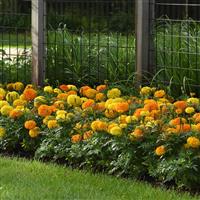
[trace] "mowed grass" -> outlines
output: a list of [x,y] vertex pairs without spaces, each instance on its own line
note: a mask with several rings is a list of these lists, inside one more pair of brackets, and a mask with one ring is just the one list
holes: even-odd
[[200,199],[197,197],[192,197],[188,194],[178,193],[174,191],[169,191],[159,188],[155,188],[145,183],[141,183],[131,180],[120,179],[103,175],[94,175],[87,172],[75,170],[71,170],[62,166],[59,166],[51,164],[46,164],[35,161],[30,161],[19,159],[15,159],[0,157],[0,200],[47,200],[99,200],[163,200],[191,200]]

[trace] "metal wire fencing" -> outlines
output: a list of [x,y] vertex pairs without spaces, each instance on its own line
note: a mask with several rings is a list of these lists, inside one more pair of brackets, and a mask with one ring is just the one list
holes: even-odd
[[155,71],[157,74],[156,80],[166,83],[172,84],[179,87],[181,86],[185,90],[190,88],[190,86],[194,88],[199,87],[200,67],[199,68],[200,60],[200,2],[197,0],[180,0],[174,1],[166,0],[164,1],[158,0],[154,2],[155,9],[154,28],[153,35],[154,33],[154,41],[155,41],[153,50],[155,54]]
[[18,0],[2,0],[0,3],[0,81],[1,83],[17,81],[18,80],[26,82],[31,82],[31,2],[23,1],[20,5]]
[[58,80],[61,82],[96,84],[107,80],[112,82],[132,79],[135,71],[135,48],[134,25],[134,1],[130,0],[83,0],[63,0],[55,1],[47,1],[46,24],[46,44],[47,48],[46,61],[46,76],[49,81],[54,81]]

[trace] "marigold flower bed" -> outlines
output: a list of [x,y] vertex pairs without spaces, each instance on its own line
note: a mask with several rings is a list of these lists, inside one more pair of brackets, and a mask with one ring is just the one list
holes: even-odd
[[39,89],[30,84],[25,86],[20,82],[10,83],[5,86],[0,88],[0,148],[1,152],[8,153],[28,154],[33,156],[38,159],[48,159],[65,162],[69,165],[101,171],[120,176],[125,176],[139,178],[146,176],[150,176],[162,182],[173,182],[182,187],[193,188],[198,189],[200,182],[200,149],[200,103],[199,99],[192,96],[185,96],[178,100],[173,100],[164,90],[150,87],[142,87],[138,96],[128,95],[125,96],[119,88],[105,85],[100,85],[94,88],[87,86],[78,88],[74,85],[61,85],[56,88],[49,86]]

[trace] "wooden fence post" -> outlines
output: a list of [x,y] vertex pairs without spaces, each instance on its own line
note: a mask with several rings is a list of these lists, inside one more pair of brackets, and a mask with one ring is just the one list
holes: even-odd
[[151,77],[150,74],[152,74],[154,70],[153,68],[154,66],[153,61],[154,63],[153,52],[153,40],[152,31],[153,25],[152,21],[154,17],[154,6],[155,0],[136,0],[136,29],[136,74],[137,84],[141,85],[143,83],[144,77]]
[[32,83],[36,85],[42,86],[44,84],[45,76],[45,48],[45,28],[46,4],[45,0],[32,0],[32,48]]

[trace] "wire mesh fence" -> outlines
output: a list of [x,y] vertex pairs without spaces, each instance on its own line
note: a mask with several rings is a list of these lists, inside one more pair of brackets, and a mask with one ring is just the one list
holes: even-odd
[[30,82],[31,80],[31,35],[31,2],[25,1],[19,5],[19,1],[15,0],[5,1],[4,0],[0,2],[0,82],[4,83],[6,82],[10,82],[14,81],[21,80],[25,82]]
[[134,1],[130,0],[99,0],[95,1],[91,0],[61,0],[59,1],[47,1],[46,27],[47,49],[46,64],[47,62],[46,75],[47,79],[51,81],[59,80],[61,82],[71,82],[95,84],[107,80],[112,82],[117,81],[131,79],[135,71],[135,48],[134,25]]
[[154,3],[155,9],[154,30],[153,35],[154,33],[155,42],[154,49],[156,58],[155,63],[156,72],[158,73],[157,80],[159,80],[163,83],[171,83],[175,85],[186,87],[199,87],[200,66],[199,68],[200,60],[200,2],[197,0],[180,0],[174,1],[166,0],[164,1],[158,0]]

